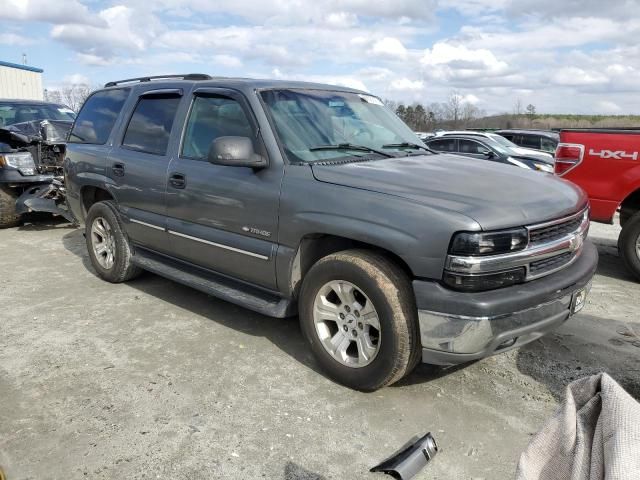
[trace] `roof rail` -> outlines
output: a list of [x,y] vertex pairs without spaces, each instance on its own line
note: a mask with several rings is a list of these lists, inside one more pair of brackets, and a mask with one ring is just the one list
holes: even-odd
[[126,83],[143,82],[148,82],[154,80],[170,79],[175,78],[186,80],[209,80],[214,78],[207,74],[195,73],[191,73],[189,74],[177,74],[167,75],[149,76],[113,81],[106,83],[104,87],[107,88]]

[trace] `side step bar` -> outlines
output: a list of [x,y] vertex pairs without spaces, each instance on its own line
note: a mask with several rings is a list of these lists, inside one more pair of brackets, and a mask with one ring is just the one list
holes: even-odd
[[132,263],[144,269],[218,298],[268,316],[282,318],[293,316],[297,313],[293,302],[270,293],[200,268],[159,255],[137,247],[131,259]]

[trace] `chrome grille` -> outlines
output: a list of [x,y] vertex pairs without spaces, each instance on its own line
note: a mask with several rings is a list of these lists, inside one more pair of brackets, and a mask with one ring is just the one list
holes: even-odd
[[530,240],[530,245],[535,245],[559,239],[577,230],[583,221],[583,216],[581,215],[565,222],[537,228],[531,229],[529,234]]

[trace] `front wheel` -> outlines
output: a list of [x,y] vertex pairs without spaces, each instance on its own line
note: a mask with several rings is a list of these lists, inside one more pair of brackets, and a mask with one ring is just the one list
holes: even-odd
[[20,215],[16,214],[16,203],[17,197],[12,190],[0,184],[0,228],[10,228],[19,225],[20,221]]
[[323,370],[333,379],[349,387],[364,391],[373,391],[396,382],[412,370],[419,360],[420,352],[416,307],[411,284],[406,274],[392,262],[378,253],[361,250],[349,250],[329,255],[316,263],[305,277],[300,297],[300,320],[302,330]]
[[640,211],[628,217],[625,222],[618,241],[618,247],[619,253],[628,269],[640,280]]

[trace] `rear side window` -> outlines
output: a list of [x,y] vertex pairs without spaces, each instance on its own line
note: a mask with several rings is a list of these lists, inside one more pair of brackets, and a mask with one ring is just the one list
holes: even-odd
[[132,115],[126,130],[122,144],[124,148],[159,155],[166,155],[170,135],[176,112],[181,99],[180,96],[173,95],[171,96],[157,96],[141,97]]
[[428,143],[428,146],[432,149],[438,151],[451,152],[455,151],[455,139],[439,139]]
[[101,91],[94,94],[87,99],[79,113],[69,137],[69,143],[105,144],[129,94],[129,89],[115,89]]
[[218,96],[207,97],[198,95],[194,100],[185,131],[182,152],[183,157],[194,159],[206,159],[211,143],[217,138],[225,136],[253,137],[251,124],[239,102],[230,98]]

